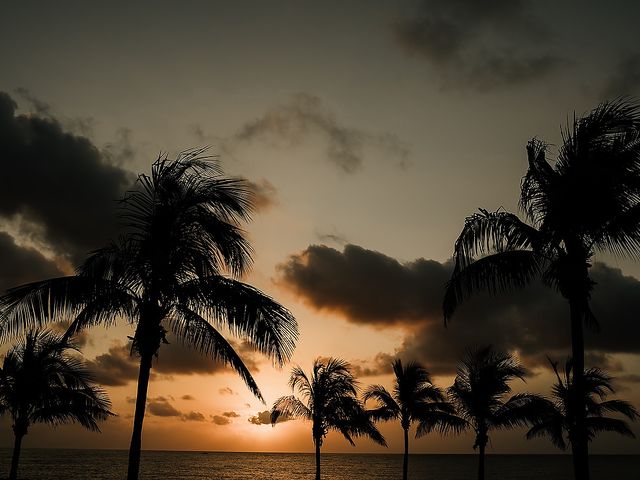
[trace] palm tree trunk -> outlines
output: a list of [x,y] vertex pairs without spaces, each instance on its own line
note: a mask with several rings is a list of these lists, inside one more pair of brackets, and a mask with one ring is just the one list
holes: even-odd
[[316,438],[314,438],[315,448],[315,480],[320,480],[320,458],[321,460],[320,453],[321,446],[320,442],[320,439]]
[[408,461],[409,445],[408,428],[404,428],[404,446],[403,469],[403,480],[407,480],[408,476]]
[[588,447],[586,424],[586,415],[584,375],[584,348],[583,319],[584,313],[580,306],[584,303],[571,299],[570,304],[572,348],[573,374],[573,397],[571,400],[575,418],[575,431],[571,439],[573,459],[574,474],[575,480],[589,480]]
[[21,449],[21,445],[24,434],[20,433],[14,433],[15,438],[14,441],[14,445],[11,463],[10,469],[9,480],[17,480],[18,469],[20,453]]
[[482,443],[479,446],[479,451],[478,474],[478,480],[484,480],[485,476],[485,445],[486,444]]
[[148,354],[141,357],[137,390],[137,394],[133,430],[129,453],[127,480],[138,480],[141,451],[141,438],[147,398],[148,387],[153,356]]

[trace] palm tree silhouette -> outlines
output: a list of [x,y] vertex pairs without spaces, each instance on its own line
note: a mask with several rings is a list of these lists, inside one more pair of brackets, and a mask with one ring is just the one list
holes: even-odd
[[386,446],[385,440],[373,423],[358,398],[358,385],[347,362],[336,358],[316,359],[313,364],[312,374],[309,378],[299,366],[293,368],[289,382],[292,391],[297,388],[302,400],[292,395],[279,398],[274,404],[271,410],[271,421],[274,426],[279,418],[301,418],[312,422],[312,433],[315,450],[316,471],[315,478],[320,480],[320,449],[329,430],[339,431],[351,445],[355,445],[352,437],[367,436],[380,445]]
[[252,209],[250,191],[246,181],[224,177],[217,163],[210,157],[203,156],[204,149],[186,151],[173,161],[161,157],[153,164],[151,176],[139,175],[136,189],[121,200],[122,214],[129,228],[119,240],[93,253],[77,271],[76,275],[34,283],[10,290],[4,298],[4,326],[9,333],[32,321],[32,312],[74,318],[68,330],[69,335],[98,324],[112,325],[118,317],[123,317],[136,326],[131,350],[141,357],[127,480],[138,479],[142,430],[152,361],[169,331],[187,345],[233,368],[257,397],[264,402],[258,386],[240,357],[218,329],[222,328],[245,339],[280,366],[291,357],[297,337],[297,322],[286,309],[256,289],[235,279],[248,271],[251,264],[251,249],[240,227],[241,222],[249,220]]
[[[609,413],[616,413],[624,416],[633,421],[640,416],[639,412],[628,402],[621,400],[605,400],[610,393],[615,393],[611,377],[599,368],[586,369],[584,376],[585,384],[586,425],[589,442],[600,432],[614,432],[628,437],[636,438],[626,422],[620,419],[604,416]],[[547,411],[544,417],[535,422],[526,435],[527,439],[547,436],[555,446],[562,450],[567,450],[567,445],[576,434],[576,420],[571,401],[575,387],[573,379],[573,367],[572,362],[569,358],[565,364],[563,376],[559,375],[557,362],[551,362],[557,380],[552,389],[552,401],[547,402]]]
[[449,426],[456,433],[471,428],[475,433],[475,441],[473,448],[479,451],[478,480],[484,480],[485,449],[489,439],[489,432],[494,429],[508,429],[529,424],[541,418],[545,411],[545,399],[536,395],[525,393],[515,394],[507,398],[511,391],[510,382],[515,379],[524,380],[525,370],[512,355],[502,352],[498,352],[489,347],[468,351],[463,360],[459,363],[454,383],[447,391],[462,421]]
[[111,404],[105,392],[94,385],[91,375],[77,356],[69,355],[68,350],[79,351],[77,345],[60,335],[47,331],[32,330],[28,332],[24,340],[9,350],[4,359],[0,373],[0,414],[8,413],[12,417],[15,440],[9,476],[9,480],[16,480],[23,437],[27,435],[29,427],[35,423],[44,423],[54,425],[75,422],[92,431],[99,431],[97,420],[103,420],[114,413],[109,411]]
[[529,223],[506,211],[489,212],[484,210],[467,218],[454,250],[455,267],[446,289],[443,307],[446,323],[461,302],[477,292],[484,291],[495,294],[523,287],[539,276],[547,285],[559,291],[569,304],[570,312],[572,356],[574,360],[575,394],[572,399],[574,411],[578,412],[572,446],[575,477],[580,480],[589,480],[585,396],[576,393],[584,390],[584,348],[583,325],[597,325],[589,306],[590,295],[594,284],[589,275],[591,257],[599,250],[634,256],[640,253],[640,183],[637,176],[640,171],[640,107],[623,100],[601,104],[585,117],[577,118],[563,132],[563,142],[556,162],[552,164],[546,159],[547,145],[534,139],[527,146],[529,168],[521,184],[520,207]]
[[441,389],[432,384],[429,374],[423,366],[416,362],[410,362],[404,368],[400,359],[396,359],[392,364],[395,377],[394,382],[393,393],[388,392],[382,385],[372,385],[364,392],[364,401],[373,400],[377,401],[377,407],[368,411],[373,421],[380,421],[399,420],[404,434],[403,480],[408,479],[409,430],[413,422],[419,422],[416,438],[421,437],[436,428],[446,430],[445,424],[450,428],[461,423],[460,419],[454,413],[453,407],[446,399]]

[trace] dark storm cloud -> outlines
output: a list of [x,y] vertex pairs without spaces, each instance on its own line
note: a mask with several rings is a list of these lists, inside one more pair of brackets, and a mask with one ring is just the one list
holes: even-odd
[[[117,230],[117,222],[114,213],[116,201],[133,181],[131,174],[118,166],[111,164],[86,137],[75,135],[65,130],[59,121],[50,116],[16,114],[17,105],[8,94],[0,92],[0,142],[2,149],[0,156],[3,172],[0,178],[0,217],[14,218],[19,216],[37,225],[45,241],[58,253],[76,261],[82,258],[86,253],[107,241]],[[45,106],[40,105],[41,112]]]
[[[257,414],[248,418],[249,422],[255,425],[271,425],[271,415],[270,411],[266,410],[257,413]],[[276,423],[281,423],[292,420],[288,415],[281,415],[278,419]]]
[[526,2],[517,0],[491,0],[480,2],[472,0],[423,0],[413,16],[400,19],[393,25],[396,41],[407,53],[420,56],[430,63],[441,74],[444,87],[473,89],[479,91],[489,91],[497,88],[527,83],[546,76],[566,62],[546,47],[549,34],[544,24],[530,13]]
[[291,256],[286,263],[281,264],[277,267],[282,281],[316,308],[338,311],[354,322],[383,326],[431,317],[436,317],[441,314],[441,299],[429,298],[424,292],[441,292],[450,272],[450,268],[436,261],[420,259],[413,262],[403,264],[383,254],[348,243],[342,252],[324,245],[312,245],[300,254]]
[[[217,362],[193,349],[187,348],[174,338],[169,337],[170,344],[162,346],[152,368],[152,375],[188,375],[192,374],[211,375],[230,372],[229,367]],[[88,361],[88,367],[94,374],[99,384],[111,386],[123,386],[138,378],[139,359],[130,355],[130,346],[118,344],[109,348],[108,352],[97,356],[94,360]],[[235,349],[243,359],[246,366],[254,373],[259,372],[257,353],[246,343],[236,344],[231,342]]]
[[[482,295],[473,298],[461,306],[446,329],[443,324],[441,306],[445,284],[451,272],[451,264],[422,259],[402,263],[381,253],[348,244],[342,252],[325,246],[309,246],[302,254],[293,255],[279,267],[279,282],[297,294],[316,309],[338,312],[350,322],[378,327],[402,326],[409,332],[400,348],[393,354],[409,360],[423,360],[432,373],[453,373],[456,363],[468,345],[492,344],[498,348],[517,351],[530,366],[546,365],[546,354],[561,360],[567,355],[570,341],[567,303],[559,295],[538,282],[512,294],[493,297]],[[592,308],[602,327],[602,334],[587,333],[588,359],[593,364],[616,370],[622,367],[609,356],[615,353],[640,353],[640,323],[636,320],[640,315],[640,282],[635,278],[623,275],[621,270],[596,262],[592,269],[592,275],[597,284],[593,293]],[[372,372],[378,372],[379,363],[375,358],[370,368]],[[365,365],[357,364],[364,373]]]
[[310,135],[320,135],[326,140],[327,148],[326,152],[329,159],[345,172],[354,173],[362,167],[364,151],[367,147],[377,148],[396,158],[399,166],[406,167],[409,150],[394,134],[373,134],[341,124],[336,118],[333,112],[326,107],[320,98],[306,93],[295,94],[289,103],[271,108],[262,116],[244,125],[231,140],[237,142],[260,140],[277,145],[283,143],[290,146],[298,144]]
[[46,258],[38,251],[34,249],[21,247],[16,244],[12,236],[4,232],[0,232],[0,295],[7,289],[25,283],[51,277],[60,275],[62,272],[54,263]]
[[640,54],[632,54],[624,57],[614,68],[608,81],[603,89],[602,94],[603,98],[607,99],[611,99],[640,92]]

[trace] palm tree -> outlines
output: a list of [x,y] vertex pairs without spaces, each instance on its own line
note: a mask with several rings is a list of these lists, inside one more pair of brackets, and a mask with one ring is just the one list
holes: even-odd
[[572,125],[563,130],[563,143],[554,164],[546,159],[547,145],[534,139],[527,146],[529,168],[521,184],[520,206],[528,223],[511,213],[501,210],[490,212],[483,210],[467,218],[454,250],[454,270],[447,286],[443,305],[445,322],[450,319],[459,304],[477,292],[486,291],[493,295],[523,287],[536,278],[558,291],[568,301],[570,312],[572,356],[574,360],[575,393],[571,401],[576,412],[576,433],[572,440],[573,461],[576,480],[587,480],[589,475],[585,396],[576,392],[584,392],[584,347],[583,324],[595,325],[596,321],[589,307],[590,294],[594,285],[589,273],[593,254],[605,251],[634,256],[640,253],[640,143],[640,107],[622,100],[601,104],[585,117],[574,119]]
[[316,480],[320,480],[320,450],[326,436],[330,430],[339,431],[351,445],[355,445],[353,437],[367,436],[380,445],[386,446],[385,439],[376,428],[358,398],[358,384],[350,370],[350,364],[340,359],[329,358],[325,359],[316,359],[313,364],[312,374],[309,378],[299,366],[293,368],[289,382],[292,391],[297,388],[302,400],[292,395],[279,398],[274,404],[271,410],[271,421],[274,426],[279,418],[301,418],[312,422],[312,435],[315,448]]
[[448,393],[463,423],[454,424],[453,429],[458,432],[471,428],[475,433],[475,441],[473,448],[479,451],[478,480],[484,480],[485,449],[489,439],[489,432],[494,429],[508,429],[529,424],[540,418],[544,411],[544,399],[536,395],[525,393],[515,394],[507,398],[511,391],[510,382],[515,379],[524,380],[525,370],[514,357],[507,353],[494,351],[491,346],[468,351],[458,367],[454,384],[448,389]]
[[218,361],[231,366],[260,400],[264,400],[249,370],[219,330],[224,329],[251,342],[259,351],[273,359],[275,364],[282,365],[291,357],[297,337],[297,323],[288,311],[268,296],[237,279],[247,272],[251,263],[251,249],[240,227],[241,222],[249,220],[252,209],[250,191],[246,181],[224,177],[217,163],[199,149],[185,152],[173,161],[160,157],[153,165],[151,174],[138,177],[137,189],[127,194],[121,202],[122,214],[128,228],[120,239],[95,252],[78,268],[76,275],[33,283],[10,290],[4,298],[4,330],[10,333],[33,321],[33,312],[47,316],[72,318],[69,335],[98,324],[111,325],[121,316],[136,326],[131,348],[140,358],[140,364],[133,430],[129,455],[128,480],[138,479],[142,430],[152,361],[170,331],[183,342]]
[[[615,393],[612,383],[612,378],[601,370],[593,368],[585,371],[584,377],[586,393],[585,404],[587,409],[586,422],[588,438],[590,442],[599,432],[614,432],[628,437],[636,438],[626,422],[620,419],[607,417],[606,413],[616,413],[624,416],[633,421],[640,416],[639,412],[628,402],[621,400],[605,400],[610,393]],[[527,439],[547,436],[555,446],[563,450],[567,450],[567,443],[572,444],[572,439],[576,434],[576,418],[572,407],[571,400],[575,386],[573,379],[573,368],[572,361],[568,360],[565,364],[563,379],[558,371],[557,362],[551,362],[557,380],[552,389],[552,395],[553,401],[548,401],[548,409],[545,416],[536,421],[526,435]]]
[[111,404],[105,392],[94,385],[91,375],[78,358],[69,354],[68,350],[78,351],[78,346],[61,336],[48,331],[33,330],[28,332],[24,340],[9,350],[4,359],[0,374],[0,414],[8,413],[12,417],[15,440],[9,476],[10,480],[17,479],[19,460],[23,437],[27,435],[29,427],[35,423],[44,423],[56,426],[60,424],[75,422],[92,431],[99,431],[97,420],[103,420],[114,413],[109,411]]
[[419,422],[416,438],[421,437],[435,428],[445,430],[460,423],[459,419],[454,413],[452,405],[447,401],[441,389],[432,384],[429,374],[423,366],[416,362],[410,362],[404,368],[400,359],[396,359],[392,364],[393,370],[395,375],[393,393],[388,392],[382,385],[372,385],[364,392],[364,401],[373,400],[377,401],[377,407],[368,411],[373,421],[380,421],[399,420],[404,434],[403,480],[407,480],[408,472],[409,431],[413,422]]

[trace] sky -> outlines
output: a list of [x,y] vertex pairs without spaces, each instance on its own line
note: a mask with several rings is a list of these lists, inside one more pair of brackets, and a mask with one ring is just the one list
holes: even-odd
[[[297,318],[301,334],[291,363],[280,370],[238,338],[234,344],[255,376],[267,403],[262,405],[233,373],[171,340],[154,363],[142,448],[175,450],[312,451],[310,425],[292,420],[271,427],[265,413],[279,396],[290,394],[287,382],[292,365],[308,370],[316,357],[336,356],[351,362],[363,387],[372,384],[391,386],[390,363],[394,357],[423,362],[441,388],[451,384],[457,362],[467,346],[489,344],[516,353],[531,372],[525,383],[514,384],[515,390],[548,393],[553,379],[545,356],[564,360],[569,345],[568,308],[559,295],[538,284],[510,296],[477,298],[464,305],[445,329],[441,311],[443,285],[450,273],[452,248],[466,217],[479,208],[517,210],[520,181],[527,168],[525,143],[535,137],[558,146],[563,125],[608,99],[640,94],[640,55],[636,25],[640,7],[636,2],[473,0],[377,1],[239,1],[233,2],[3,2],[0,25],[0,291],[22,283],[68,273],[91,251],[118,234],[115,203],[160,154],[172,157],[187,148],[209,145],[228,175],[245,177],[255,189],[258,210],[246,229],[255,251],[253,271],[244,279],[284,304]],[[595,258],[592,306],[603,331],[587,334],[587,361],[616,375],[619,396],[640,405],[640,261],[603,255]],[[111,397],[116,417],[105,422],[99,435],[75,427],[34,427],[25,441],[25,447],[129,448],[137,368],[126,341],[132,330],[124,320],[111,329],[97,327],[82,336],[84,356]],[[555,452],[548,441],[524,441],[522,429],[493,435],[491,453]],[[473,439],[469,435],[449,438],[430,436],[412,442],[412,452],[472,453]],[[640,453],[638,441],[603,435],[591,445],[594,453]],[[330,452],[377,452],[383,449],[362,438],[355,447],[331,433],[323,449]],[[380,425],[392,453],[403,450],[399,424]],[[0,421],[0,446],[11,446],[10,421]]]

